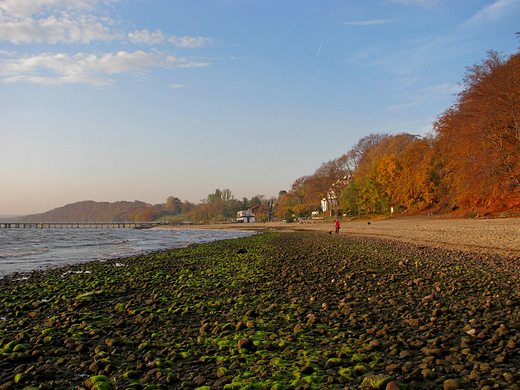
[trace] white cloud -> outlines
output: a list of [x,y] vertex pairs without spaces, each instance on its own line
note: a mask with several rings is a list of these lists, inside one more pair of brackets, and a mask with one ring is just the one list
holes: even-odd
[[207,66],[212,64],[204,63],[187,62],[186,58],[179,58],[172,56],[166,56],[161,53],[147,53],[143,51],[136,51],[132,53],[122,51],[115,53],[106,53],[101,55],[80,53],[72,56],[68,54],[54,54],[46,53],[25,58],[6,60],[1,69],[1,73],[4,77],[3,82],[15,82],[22,81],[45,84],[90,83],[96,85],[113,85],[115,80],[104,78],[105,75],[119,74],[123,73],[142,74],[147,72],[154,68],[171,68],[176,67],[180,68],[198,66]]
[[[127,39],[127,43],[152,45],[169,43],[184,48],[199,48],[213,42],[212,38],[166,35],[160,30],[153,32],[145,29],[123,34],[114,28],[119,24],[109,17],[110,9],[106,6],[120,0],[0,0],[0,41],[9,41],[15,44],[37,44],[41,43],[60,44],[71,44],[76,43],[89,44],[94,41],[110,42],[116,40],[123,41]],[[97,85],[112,85],[117,81],[107,76],[121,73],[144,74],[155,68],[183,68],[208,66],[212,63],[192,61],[158,52],[137,51],[121,51],[114,53],[92,53],[82,52],[78,54],[64,53],[59,54],[45,53],[21,56],[15,52],[0,51],[0,55],[5,58],[0,63],[0,74],[5,82],[17,82],[22,81],[45,84],[86,83]]]
[[85,75],[77,75],[73,76],[52,77],[36,76],[17,76],[9,77],[2,80],[5,82],[15,82],[22,81],[40,84],[49,85],[55,85],[73,83],[75,84],[80,83],[85,83],[92,84],[98,86],[109,86],[113,85],[116,81],[112,79],[98,78]]
[[19,18],[26,18],[43,12],[47,12],[51,9],[80,10],[92,11],[99,2],[99,0],[2,0],[0,3],[0,10],[2,15]]
[[171,84],[170,87],[174,89],[181,89],[185,87],[185,85],[181,84]]
[[162,44],[167,42],[183,48],[200,48],[214,42],[213,38],[166,35],[160,30],[152,32],[146,29],[133,31],[127,34],[123,34],[113,28],[118,23],[106,15],[110,12],[106,5],[119,0],[0,0],[0,40],[9,41],[14,44],[31,43],[79,43],[88,44],[94,41],[103,41],[108,42],[127,38],[129,42],[136,44]]
[[378,20],[358,21],[354,21],[344,22],[345,25],[352,25],[361,26],[374,25],[385,24],[390,22],[390,20],[386,19],[378,19]]
[[161,44],[165,42],[171,43],[178,47],[189,48],[199,48],[203,47],[207,44],[215,42],[213,38],[193,37],[186,36],[184,37],[178,37],[173,35],[165,37],[161,30],[156,30],[156,33],[151,33],[146,29],[139,31],[137,30],[128,34],[128,40],[133,43],[142,44]]
[[128,40],[134,43],[143,44],[141,43],[148,44],[159,44],[164,42],[164,36],[162,32],[158,29],[155,33],[151,33],[145,29],[141,31],[137,30],[133,32],[128,33]]
[[114,24],[114,22],[102,14],[103,8],[96,9],[100,0],[0,0],[0,40],[7,40],[15,44],[48,42],[53,44],[58,43],[72,43],[76,42],[89,43],[95,40],[110,41],[121,37],[119,33],[115,32],[107,25]]
[[12,57],[18,54],[16,52],[3,50],[0,49],[0,55],[2,55]]
[[89,15],[85,15],[76,19],[71,19],[65,14],[57,16],[53,15],[46,18],[37,20],[30,18],[17,21],[11,21],[0,23],[0,40],[7,40],[15,44],[24,43],[37,43],[46,42],[54,44],[59,42],[64,43],[82,42],[87,44],[94,40],[110,41],[119,37],[119,35],[106,26],[96,17]]
[[204,47],[206,43],[212,43],[214,40],[211,38],[204,38],[199,36],[197,37],[187,37],[189,36],[182,37],[172,36],[168,38],[168,42],[172,43],[179,47],[191,48]]
[[213,64],[208,62],[203,63],[192,62],[185,64],[181,64],[176,67],[180,68],[184,68],[199,67],[211,66]]

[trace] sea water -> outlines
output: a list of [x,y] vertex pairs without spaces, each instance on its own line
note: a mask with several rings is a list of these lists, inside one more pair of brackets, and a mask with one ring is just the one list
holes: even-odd
[[0,277],[16,272],[23,273],[35,270],[43,270],[81,262],[126,257],[157,251],[184,247],[190,244],[203,243],[219,240],[250,236],[255,233],[246,231],[159,229],[101,228],[83,228],[0,228]]

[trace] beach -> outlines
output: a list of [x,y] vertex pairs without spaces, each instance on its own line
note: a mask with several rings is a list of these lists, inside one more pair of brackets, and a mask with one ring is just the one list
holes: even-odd
[[[365,221],[354,221],[341,219],[340,236],[362,236],[393,240],[429,247],[460,250],[471,252],[485,253],[516,257],[520,256],[520,218],[463,218],[427,216],[412,216],[408,217],[380,219]],[[183,228],[218,229],[231,229],[265,231],[303,231],[334,232],[334,221],[305,220],[301,222],[286,223],[282,222],[219,224],[213,224],[188,226]]]
[[259,390],[430,389],[520,389],[520,261],[513,246],[504,251],[481,241],[462,242],[468,231],[491,231],[488,240],[516,229],[516,219],[494,221],[460,220],[453,224],[417,219],[342,223],[341,234],[329,234],[334,223],[218,225],[218,229],[254,229],[264,233],[131,257],[88,262],[0,279],[0,390],[44,389],[113,390],[124,389]]

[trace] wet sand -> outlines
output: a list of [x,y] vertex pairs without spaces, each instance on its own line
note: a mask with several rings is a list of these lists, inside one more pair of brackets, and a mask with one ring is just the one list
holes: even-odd
[[[359,236],[374,237],[410,243],[423,246],[472,252],[494,254],[511,257],[520,257],[520,218],[504,218],[472,219],[426,216],[415,216],[411,217],[393,218],[365,221],[357,221],[341,220],[340,236]],[[218,229],[241,230],[270,231],[276,230],[283,231],[295,231],[308,230],[334,234],[334,221],[314,221],[310,220],[305,223],[289,223],[279,222],[194,225],[183,227],[169,227],[171,228],[194,229]]]

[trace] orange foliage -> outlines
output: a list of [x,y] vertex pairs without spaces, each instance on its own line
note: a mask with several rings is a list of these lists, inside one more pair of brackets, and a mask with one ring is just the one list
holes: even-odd
[[448,191],[460,206],[478,206],[498,201],[506,201],[520,196],[520,129],[518,117],[520,113],[520,54],[515,55],[506,60],[492,51],[486,60],[469,68],[464,78],[464,90],[459,94],[457,104],[445,112],[434,125],[437,138],[438,151],[443,164],[443,180]]

